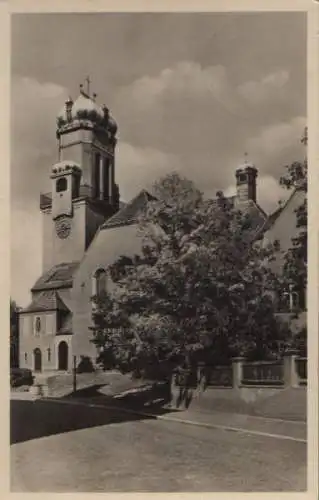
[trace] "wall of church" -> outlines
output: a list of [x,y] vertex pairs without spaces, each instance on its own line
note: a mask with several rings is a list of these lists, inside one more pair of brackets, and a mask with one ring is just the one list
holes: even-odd
[[86,205],[85,201],[82,201],[74,204],[73,217],[69,219],[71,224],[71,232],[67,238],[62,239],[57,236],[55,226],[55,221],[52,220],[51,213],[43,213],[43,271],[50,269],[53,266],[60,263],[77,261],[81,259],[85,250],[86,236]]
[[85,216],[86,220],[86,229],[85,248],[87,249],[94,237],[98,229],[102,224],[105,220],[105,216],[102,215],[98,213],[91,209],[89,205],[88,204]]
[[[48,313],[28,313],[20,315],[20,367],[34,370],[34,349],[40,349],[41,353],[41,358],[42,370],[51,370],[55,369],[56,361],[55,339],[56,327],[56,316],[54,312]],[[37,318],[40,318],[40,328],[36,328]]]
[[60,161],[69,160],[77,162],[80,166],[85,167],[83,160],[84,160],[83,153],[85,147],[85,143],[92,142],[93,138],[92,131],[90,130],[79,129],[74,131],[67,134],[61,135],[60,140]]
[[46,210],[48,211],[42,212],[42,268],[43,272],[49,270],[52,266],[52,233],[53,235],[52,226],[52,219],[51,210]]
[[112,228],[99,231],[85,255],[81,264],[75,276],[73,290],[74,309],[73,322],[73,334],[72,342],[73,352],[80,360],[80,355],[90,355],[94,361],[96,355],[95,346],[89,341],[92,337],[92,333],[89,329],[92,324],[92,301],[91,303],[93,278],[95,271],[100,268],[106,269],[122,255],[131,255],[140,253],[141,249],[141,238],[137,235],[137,225],[133,225],[116,228]]

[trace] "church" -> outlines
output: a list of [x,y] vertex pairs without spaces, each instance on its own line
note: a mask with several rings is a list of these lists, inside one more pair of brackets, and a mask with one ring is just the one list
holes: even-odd
[[[88,356],[95,362],[96,350],[91,341],[92,307],[91,297],[109,286],[108,268],[119,256],[138,254],[141,247],[141,241],[137,231],[137,217],[153,197],[144,189],[126,205],[120,201],[120,191],[116,181],[116,163],[117,125],[108,108],[97,103],[97,96],[81,85],[78,98],[74,101],[69,97],[57,118],[58,163],[53,165],[50,174],[52,192],[40,195],[40,207],[43,223],[43,241],[42,248],[43,266],[42,273],[31,289],[31,303],[20,312],[19,320],[20,336],[19,360],[21,368],[28,368],[34,371],[71,371],[74,357],[79,362],[82,356]],[[291,247],[291,239],[296,233],[295,209],[302,203],[305,196],[304,190],[297,187],[293,190],[286,204],[268,216],[258,204],[257,195],[257,170],[255,166],[246,162],[235,171],[237,194],[230,200],[240,208],[250,213],[256,234],[261,231],[266,241],[279,240],[282,252]],[[288,300],[286,313],[290,313],[295,305],[292,295]],[[282,265],[280,254],[276,263],[279,272]]]

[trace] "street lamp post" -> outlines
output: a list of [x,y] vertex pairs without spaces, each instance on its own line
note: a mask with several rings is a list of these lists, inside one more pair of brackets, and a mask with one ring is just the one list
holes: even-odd
[[73,391],[75,394],[77,386],[76,373],[76,355],[74,355],[73,358]]

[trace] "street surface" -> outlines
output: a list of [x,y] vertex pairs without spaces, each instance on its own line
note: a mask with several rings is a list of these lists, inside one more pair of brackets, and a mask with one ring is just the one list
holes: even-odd
[[16,400],[11,402],[11,492],[166,492],[249,491],[303,491],[306,487],[306,444],[302,442],[201,427],[162,420],[148,419],[122,412],[46,401],[22,401]]

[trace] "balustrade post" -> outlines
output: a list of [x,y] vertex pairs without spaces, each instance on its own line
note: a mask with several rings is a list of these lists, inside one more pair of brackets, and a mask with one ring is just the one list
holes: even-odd
[[299,385],[299,379],[297,371],[296,362],[297,353],[293,350],[290,350],[285,353],[284,354],[284,385],[287,387],[298,387]]
[[240,388],[242,384],[243,372],[243,363],[245,359],[244,357],[236,357],[232,359],[232,363],[233,381],[233,387],[234,389],[238,389]]

